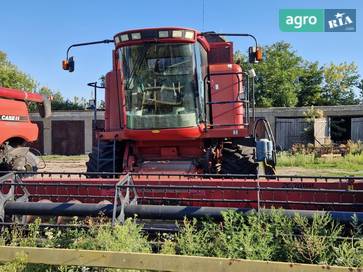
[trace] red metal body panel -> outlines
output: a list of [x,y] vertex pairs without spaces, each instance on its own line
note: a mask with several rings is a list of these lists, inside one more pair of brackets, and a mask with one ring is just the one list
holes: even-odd
[[156,142],[142,141],[135,143],[135,147],[138,157],[144,160],[158,160],[156,159],[165,160],[169,160],[176,159],[180,160],[187,159],[191,159],[201,157],[202,153],[203,144],[201,140],[187,141],[168,141]]
[[[36,140],[38,136],[38,126],[30,122],[26,103],[24,101],[20,101],[0,98],[0,144],[2,144],[9,139],[16,137],[21,138],[28,142],[32,142]],[[9,120],[8,116],[12,117],[15,120]]]
[[40,103],[44,101],[44,97],[42,95],[34,93],[31,93],[14,89],[0,87],[0,97],[5,98],[19,100],[26,101],[30,101]]
[[[212,104],[211,110],[212,114],[212,122],[214,126],[222,125],[223,126],[230,125],[232,129],[242,128],[243,120],[243,102],[233,102],[235,101],[239,101],[242,94],[242,78],[241,74],[242,71],[239,65],[233,64],[217,64],[209,66],[211,77],[210,75],[211,87],[211,103],[223,103],[221,104]],[[228,101],[232,101],[229,104]]]
[[251,134],[248,128],[241,128],[237,129],[225,128],[221,127],[217,128],[213,127],[212,129],[208,129],[202,136],[202,138],[236,138],[245,137]]
[[106,81],[105,104],[105,131],[119,131],[121,128],[123,123],[122,122],[124,114],[124,109],[122,105],[123,98],[122,91],[117,91],[122,88],[117,88],[118,81],[117,78],[120,75],[117,75],[117,71],[113,71],[106,74]]
[[98,137],[104,140],[111,140],[115,139],[120,140],[125,140],[148,141],[152,142],[161,141],[173,141],[192,140],[200,138],[202,135],[202,127],[200,125],[199,127],[176,129],[144,130],[135,130],[125,129],[114,131],[107,131],[98,133]]
[[233,62],[233,43],[229,42],[212,42],[210,46],[209,62],[211,65],[219,63],[228,63],[232,64]]
[[190,128],[184,128],[166,129],[142,130],[138,130],[124,129],[124,134],[126,139],[131,139],[141,141],[161,141],[159,140],[168,141],[179,141],[191,139],[195,139],[199,138],[202,134],[202,127],[192,127]]
[[[128,134],[132,136],[125,136],[125,130],[110,131],[100,132],[97,133],[98,137],[104,140],[114,140],[112,139],[121,140],[134,140],[139,139],[142,141],[146,141],[145,138],[141,138],[146,135],[148,136],[147,140],[154,141],[164,140],[167,141],[179,140],[181,141],[186,139],[184,138],[176,138],[171,129],[167,131],[164,129],[159,132],[156,130],[139,130],[138,133]],[[245,137],[250,134],[249,129],[245,128],[236,129],[226,128],[221,127],[219,128],[214,128],[202,131],[202,133],[197,137],[192,136],[197,134],[196,132],[191,134],[187,132],[191,139],[202,138],[224,138]],[[162,134],[157,137],[153,134]],[[181,135],[178,128],[178,134],[176,135]],[[199,128],[205,127],[201,125]]]

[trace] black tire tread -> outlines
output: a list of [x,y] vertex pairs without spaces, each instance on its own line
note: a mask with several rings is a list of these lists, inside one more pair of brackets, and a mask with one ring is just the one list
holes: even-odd
[[242,151],[249,151],[252,149],[244,149],[239,146],[234,147],[229,143],[226,147],[224,144],[222,151],[222,161],[221,174],[233,174],[252,175],[256,175],[258,172],[258,163],[254,162],[253,155],[251,152],[242,153]]
[[[90,160],[86,164],[88,173],[95,172],[114,172],[113,165],[114,163],[112,158],[113,156],[113,142],[104,141],[100,141],[98,146],[93,147],[92,152],[88,154]],[[120,166],[121,162],[120,159],[122,156],[122,145],[116,142],[115,167],[115,172],[121,172]],[[97,177],[94,175],[88,175],[91,177]],[[102,177],[106,177],[103,174]],[[99,150],[97,149],[99,145]]]

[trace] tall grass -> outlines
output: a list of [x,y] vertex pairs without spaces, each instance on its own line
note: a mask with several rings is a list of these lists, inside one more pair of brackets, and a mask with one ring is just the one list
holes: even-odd
[[330,168],[353,171],[363,171],[363,154],[348,154],[344,156],[340,156],[338,157],[334,156],[318,157],[313,154],[300,154],[300,153],[292,155],[286,152],[280,152],[277,158],[277,167],[299,167],[316,169],[321,168]]

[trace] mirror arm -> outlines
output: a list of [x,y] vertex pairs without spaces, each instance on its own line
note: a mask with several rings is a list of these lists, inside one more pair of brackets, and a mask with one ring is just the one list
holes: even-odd
[[104,40],[91,42],[79,43],[70,45],[67,49],[66,56],[66,60],[70,59],[69,58],[69,52],[71,48],[76,47],[84,46],[88,45],[101,44],[103,43],[106,44],[114,42],[114,40],[108,39]]
[[258,43],[256,37],[254,35],[246,33],[220,33],[208,32],[204,32],[200,34],[203,36],[209,35],[220,36],[228,36],[245,37],[250,37],[254,40],[256,48],[258,47]]

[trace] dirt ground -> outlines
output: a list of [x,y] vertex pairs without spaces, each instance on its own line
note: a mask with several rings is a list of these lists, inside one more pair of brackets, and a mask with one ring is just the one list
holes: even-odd
[[44,156],[43,158],[45,165],[38,171],[45,172],[86,172],[86,163],[88,160],[88,156],[84,155],[80,156]]
[[[55,156],[44,156],[45,167],[39,171],[46,172],[86,172],[86,163],[88,160],[88,155],[74,156]],[[277,175],[294,175],[325,176],[347,176],[356,175],[363,176],[363,170],[358,172],[348,172],[341,169],[309,169],[298,167],[287,167],[281,168],[281,167],[277,169]]]

